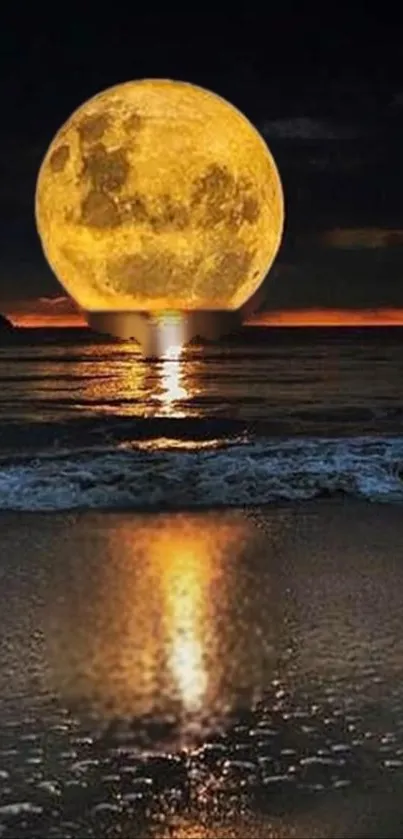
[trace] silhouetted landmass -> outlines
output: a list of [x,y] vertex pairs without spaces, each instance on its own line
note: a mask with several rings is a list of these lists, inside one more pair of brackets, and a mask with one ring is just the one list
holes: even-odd
[[0,337],[1,339],[5,336],[9,335],[15,331],[15,329],[13,325],[5,316],[0,314]]
[[42,328],[30,327],[12,327],[11,332],[5,333],[6,337],[5,340],[15,343],[25,345],[50,344],[65,345],[76,344],[112,343],[117,342],[115,338],[99,334],[94,332],[87,327],[46,327]]
[[[402,343],[403,328],[394,326],[364,327],[352,326],[328,327],[306,326],[302,327],[244,326],[231,335],[223,337],[217,342],[196,337],[190,342],[191,346],[210,346],[218,345],[224,348],[233,346],[258,347],[274,345],[283,346],[298,344],[314,344],[318,343],[337,344],[353,334],[358,342],[375,340]],[[120,338],[95,332],[87,327],[45,327],[41,328],[23,327],[16,327],[4,316],[0,315],[0,344],[6,343],[28,345],[48,344],[57,345],[88,344],[115,344],[120,342]]]

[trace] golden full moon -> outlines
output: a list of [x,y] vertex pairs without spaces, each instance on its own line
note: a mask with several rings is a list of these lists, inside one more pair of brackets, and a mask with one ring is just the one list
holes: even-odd
[[235,310],[242,306],[260,286],[278,251],[282,235],[284,211],[282,187],[275,162],[263,138],[242,113],[218,95],[185,82],[151,79],[124,83],[101,92],[80,106],[59,130],[48,149],[39,172],[35,200],[36,224],[46,259],[62,285],[80,307],[88,311]]

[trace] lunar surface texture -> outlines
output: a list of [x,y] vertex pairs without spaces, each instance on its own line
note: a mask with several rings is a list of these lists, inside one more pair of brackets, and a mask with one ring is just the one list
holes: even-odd
[[222,98],[206,90],[184,82],[151,79],[124,83],[99,93],[76,110],[57,133],[47,151],[39,172],[35,200],[36,223],[46,259],[64,288],[80,307],[87,311],[236,310],[259,288],[275,257],[281,241],[284,214],[281,182],[272,155],[260,134],[240,112]]

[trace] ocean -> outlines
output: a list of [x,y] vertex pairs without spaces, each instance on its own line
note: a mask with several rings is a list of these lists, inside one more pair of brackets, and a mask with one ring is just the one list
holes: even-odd
[[109,341],[82,331],[25,331],[0,346],[0,839],[265,839],[271,837],[401,837],[403,822],[403,526],[402,329],[288,329],[245,330],[241,339],[219,345],[172,350],[165,359],[146,363],[134,344]]
[[84,339],[74,341],[74,332],[28,333],[24,340],[0,348],[0,510],[134,509],[142,510],[254,505],[340,494],[372,500],[399,502],[403,497],[402,463],[403,457],[403,332],[399,329],[297,329],[249,330],[242,343],[189,349],[157,362],[146,362],[133,344]]

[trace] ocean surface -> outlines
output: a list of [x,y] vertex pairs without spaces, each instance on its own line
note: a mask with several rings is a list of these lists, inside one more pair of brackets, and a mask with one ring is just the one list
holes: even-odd
[[135,344],[101,341],[69,330],[27,331],[23,340],[0,347],[0,510],[36,511],[87,509],[132,509],[143,510],[258,505],[284,500],[305,499],[338,493],[378,501],[400,502],[403,498],[403,329],[286,329],[248,329],[239,343],[174,350],[157,362],[144,361]]

